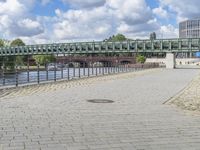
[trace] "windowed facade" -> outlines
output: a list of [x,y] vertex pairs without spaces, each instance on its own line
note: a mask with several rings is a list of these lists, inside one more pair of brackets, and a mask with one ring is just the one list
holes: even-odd
[[200,38],[200,19],[195,19],[197,20],[190,20],[184,21],[179,24],[179,38]]

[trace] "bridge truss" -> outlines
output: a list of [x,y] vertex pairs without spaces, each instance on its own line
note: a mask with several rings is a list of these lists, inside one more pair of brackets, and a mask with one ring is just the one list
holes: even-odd
[[0,56],[24,55],[36,55],[57,54],[95,54],[103,53],[101,54],[108,53],[166,53],[170,52],[174,53],[187,52],[198,52],[200,49],[200,39],[198,38],[191,38],[189,39],[169,39],[147,40],[131,40],[123,42],[85,42],[65,43],[43,44],[14,47],[4,47],[0,48]]

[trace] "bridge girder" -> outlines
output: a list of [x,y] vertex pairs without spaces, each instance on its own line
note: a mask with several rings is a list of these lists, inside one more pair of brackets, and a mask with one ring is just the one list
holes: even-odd
[[123,42],[85,42],[69,43],[47,44],[29,45],[25,46],[13,47],[4,47],[0,48],[0,56],[25,55],[37,55],[58,54],[90,54],[119,53],[165,53],[172,52],[170,53],[177,52],[175,53],[184,52],[198,52],[200,49],[200,39],[198,38],[189,38],[187,39],[169,39],[147,40],[131,40]]

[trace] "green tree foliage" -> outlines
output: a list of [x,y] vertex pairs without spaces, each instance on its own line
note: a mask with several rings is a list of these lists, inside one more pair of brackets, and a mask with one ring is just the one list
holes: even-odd
[[[23,65],[24,63],[24,61],[25,57],[23,56],[8,56],[4,57],[1,57],[0,60],[1,58],[1,63],[0,65],[3,66],[3,63],[6,70],[8,69],[9,70],[14,70],[15,66],[18,65],[16,66]],[[10,45],[11,46],[25,46],[25,43],[20,39],[15,39],[17,40],[13,40]],[[3,40],[0,40],[0,47],[6,46],[5,45],[5,44]]]
[[145,63],[146,59],[144,56],[140,55],[139,54],[136,58],[136,62],[139,63]]
[[4,41],[1,39],[0,40],[0,47],[4,47],[5,45]]
[[[3,60],[2,62],[3,58],[1,56],[0,59],[0,70],[2,70]],[[4,45],[5,45],[3,40],[0,39],[0,47],[4,47]],[[1,73],[0,72],[0,74],[1,74]]]
[[55,61],[55,56],[53,55],[35,55],[34,54],[33,59],[35,59],[36,63],[42,65],[46,65],[48,63]]
[[108,38],[110,39],[106,39],[103,41],[112,42],[116,42],[129,40],[122,34],[116,34],[118,35],[114,35],[110,37]]
[[[26,57],[24,56],[9,56],[11,60],[10,59],[10,63],[11,65],[13,61],[15,67],[15,65],[19,66],[24,65],[24,60],[26,60]],[[15,47],[16,46],[25,46],[25,43],[20,39],[16,39],[12,41],[10,45],[11,46]]]
[[12,41],[10,45],[11,46],[15,47],[16,46],[25,46],[25,43],[20,39],[16,39]]

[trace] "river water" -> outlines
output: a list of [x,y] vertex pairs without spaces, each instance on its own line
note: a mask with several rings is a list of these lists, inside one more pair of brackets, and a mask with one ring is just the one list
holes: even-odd
[[[105,67],[98,67],[96,68],[64,68],[63,70],[53,71],[40,71],[20,72],[16,75],[17,74],[6,74],[3,79],[3,77],[0,77],[0,86],[3,86],[20,84],[35,83],[49,81],[54,80],[67,79],[71,80],[71,79],[75,78],[99,75],[107,74],[112,73],[123,72],[128,71],[128,68],[123,68]],[[130,71],[130,68],[129,69]]]

